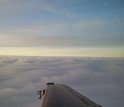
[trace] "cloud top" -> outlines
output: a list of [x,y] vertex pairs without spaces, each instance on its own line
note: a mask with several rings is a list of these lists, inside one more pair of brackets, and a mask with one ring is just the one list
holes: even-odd
[[124,103],[123,102],[124,95],[123,97],[124,86],[123,81],[124,81],[123,77],[124,73],[123,74],[124,66],[124,59],[110,58],[77,58],[71,58],[48,57],[50,58],[44,57],[0,57],[0,82],[1,80],[0,89],[0,103],[2,107],[16,106],[23,107],[29,107],[40,106],[39,100],[38,99],[36,95],[36,91],[40,89],[45,87],[45,83],[52,81],[56,83],[61,83],[66,84],[70,86],[89,98],[97,103],[107,107],[117,107],[115,106],[123,107]]

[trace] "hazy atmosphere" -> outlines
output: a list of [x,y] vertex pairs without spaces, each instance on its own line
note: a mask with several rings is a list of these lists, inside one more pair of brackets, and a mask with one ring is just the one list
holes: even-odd
[[124,0],[0,0],[0,107],[41,107],[41,102],[36,94],[37,91],[45,87],[46,83],[51,81],[56,83],[65,84],[70,86],[85,96],[104,107],[124,107],[124,48]]
[[0,55],[8,55],[39,56],[70,56],[103,57],[124,57],[124,29],[123,31],[124,25],[124,0],[0,0]]

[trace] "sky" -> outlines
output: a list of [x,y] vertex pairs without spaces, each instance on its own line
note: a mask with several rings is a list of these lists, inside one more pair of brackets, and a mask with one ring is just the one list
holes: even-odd
[[72,57],[74,58],[66,57],[25,57],[23,56],[19,57],[1,56],[0,59],[0,106],[3,107],[41,107],[41,100],[38,99],[37,92],[38,91],[45,88],[47,82],[53,82],[67,85],[79,92],[88,98],[96,103],[101,105],[104,107],[124,107],[124,74],[124,58],[82,58]]
[[124,0],[0,0],[0,55],[24,56],[67,56],[100,57],[124,57],[124,29],[123,31],[124,25]]

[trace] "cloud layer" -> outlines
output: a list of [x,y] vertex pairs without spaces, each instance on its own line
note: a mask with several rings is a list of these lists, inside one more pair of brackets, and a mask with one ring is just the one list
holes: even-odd
[[87,97],[99,104],[106,107],[123,107],[124,105],[123,101],[124,97],[123,93],[124,91],[124,82],[123,84],[124,78],[123,79],[124,73],[124,59],[110,58],[112,59],[94,58],[66,58],[48,57],[50,58],[44,57],[0,57],[0,105],[3,107],[17,106],[18,107],[33,107],[35,106],[40,107],[40,103],[41,103],[36,95],[36,91],[41,89],[45,87],[45,83],[51,81],[58,83],[61,83],[66,84],[70,86],[78,91]]

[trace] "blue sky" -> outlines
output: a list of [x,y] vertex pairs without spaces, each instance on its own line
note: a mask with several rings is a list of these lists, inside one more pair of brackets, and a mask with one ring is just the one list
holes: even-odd
[[[100,51],[99,49],[104,49],[104,55],[100,53],[98,56],[106,56],[110,57],[110,54],[114,51],[113,57],[123,57],[124,51],[124,30],[123,32],[124,24],[124,5],[124,1],[122,0],[65,0],[11,0],[0,0],[0,51],[1,55],[5,55],[9,52],[7,55],[15,55],[15,50],[18,54],[16,55],[23,55],[19,52],[16,51],[20,50],[23,51],[24,55],[33,55],[37,56],[38,55],[44,55],[44,53],[42,54],[42,50],[47,50],[51,49],[53,53],[58,52],[58,56],[61,55],[59,51],[61,49],[65,52],[64,56],[68,55],[73,56],[87,56],[87,54],[91,53],[91,56],[94,56],[93,53],[97,55]],[[87,48],[91,52],[85,54],[81,52]],[[24,48],[32,50],[26,54],[25,50]],[[79,54],[71,54],[72,51]],[[74,50],[80,51],[80,54]],[[40,54],[37,54],[40,49]],[[92,51],[94,48],[94,52]],[[50,56],[49,54],[46,55]]]

